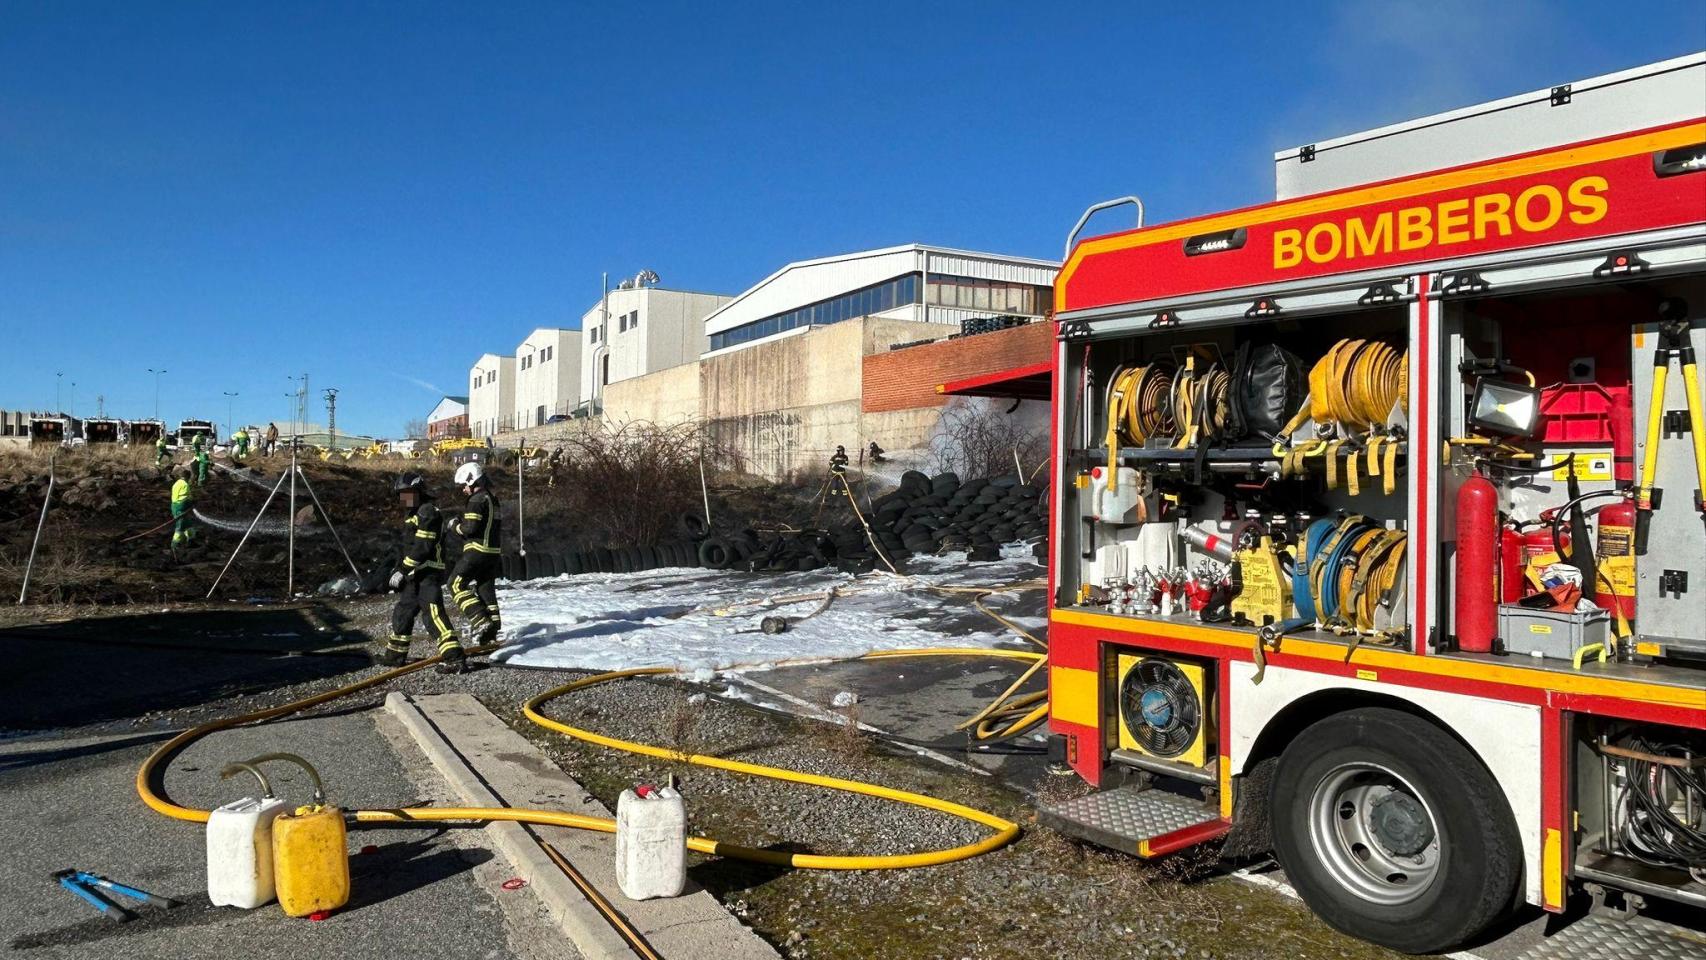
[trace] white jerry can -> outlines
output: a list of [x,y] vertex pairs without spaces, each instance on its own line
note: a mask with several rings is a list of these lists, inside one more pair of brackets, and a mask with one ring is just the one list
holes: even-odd
[[246,798],[218,807],[211,812],[206,829],[207,881],[209,899],[213,905],[251,909],[271,902],[275,897],[272,830],[274,819],[288,810],[286,800],[269,796],[261,799]]
[[637,790],[624,790],[618,800],[616,838],[616,873],[619,889],[632,901],[681,895],[686,883],[686,819],[684,803],[680,793],[670,787],[656,788],[643,786]]

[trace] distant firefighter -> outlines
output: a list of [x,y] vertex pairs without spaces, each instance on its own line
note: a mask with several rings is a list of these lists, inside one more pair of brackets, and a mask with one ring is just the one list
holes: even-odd
[[441,661],[437,668],[440,673],[461,673],[465,668],[464,652],[443,607],[443,583],[445,572],[442,538],[444,519],[426,491],[424,480],[419,473],[405,472],[397,477],[392,486],[407,514],[403,530],[405,537],[400,565],[390,578],[390,586],[399,593],[392,615],[392,632],[379,659],[380,663],[389,666],[401,665],[405,660],[417,615],[424,615],[429,629],[436,638]]
[[196,534],[193,509],[194,491],[190,481],[191,470],[187,464],[176,468],[173,472],[174,480],[171,486],[170,499],[170,508],[173,521],[173,530],[171,545],[174,552],[192,542]]

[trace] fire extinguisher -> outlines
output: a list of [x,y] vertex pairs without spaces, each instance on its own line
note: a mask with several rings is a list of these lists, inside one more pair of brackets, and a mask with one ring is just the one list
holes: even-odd
[[1491,652],[1496,634],[1499,588],[1496,584],[1495,552],[1500,538],[1497,491],[1486,477],[1476,474],[1469,477],[1459,489],[1456,502],[1457,537],[1454,609],[1458,647],[1465,652]]
[[1637,513],[1634,501],[1622,498],[1598,511],[1596,552],[1599,558],[1597,582],[1594,595],[1595,603],[1603,609],[1609,610],[1626,622],[1633,622],[1635,617],[1634,538]]

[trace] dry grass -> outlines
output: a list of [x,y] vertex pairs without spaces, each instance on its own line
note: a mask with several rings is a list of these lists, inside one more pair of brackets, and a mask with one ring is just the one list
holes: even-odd
[[942,414],[930,443],[930,460],[933,471],[953,471],[963,478],[999,476],[1016,472],[1016,459],[1028,475],[1047,460],[1047,432],[1027,426],[1024,422],[986,405],[949,407]]
[[[651,545],[675,537],[680,515],[701,510],[700,460],[717,461],[700,424],[665,426],[644,422],[629,422],[618,427],[584,431],[561,439],[562,454],[556,484],[548,488],[536,480],[530,494],[553,504],[573,520],[575,538],[588,545],[611,544]],[[543,475],[544,467],[528,471],[533,476]]]
[[[91,562],[81,548],[56,548],[45,542],[38,552],[30,576],[28,599],[40,603],[72,603],[92,595],[104,580],[100,570]],[[0,589],[4,589],[4,599],[9,601],[22,586],[28,559],[27,551],[21,555],[8,554],[0,555]]]

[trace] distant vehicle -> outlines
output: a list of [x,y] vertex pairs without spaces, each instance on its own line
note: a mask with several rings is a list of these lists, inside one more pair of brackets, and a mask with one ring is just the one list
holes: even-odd
[[218,441],[217,429],[211,421],[187,419],[180,422],[177,437],[180,444],[188,445],[193,443],[194,437],[199,434],[204,437],[204,441],[211,446]]
[[63,417],[32,417],[30,421],[30,440],[32,445],[58,445],[65,444],[72,433],[69,420]]
[[130,422],[128,433],[130,443],[139,446],[153,446],[164,431],[164,424],[158,420],[139,420]]
[[119,442],[123,426],[119,420],[102,418],[84,421],[83,439],[90,444],[106,444]]
[[567,422],[571,419],[571,416],[566,414],[558,414],[550,417],[546,422],[548,424],[553,424]]

